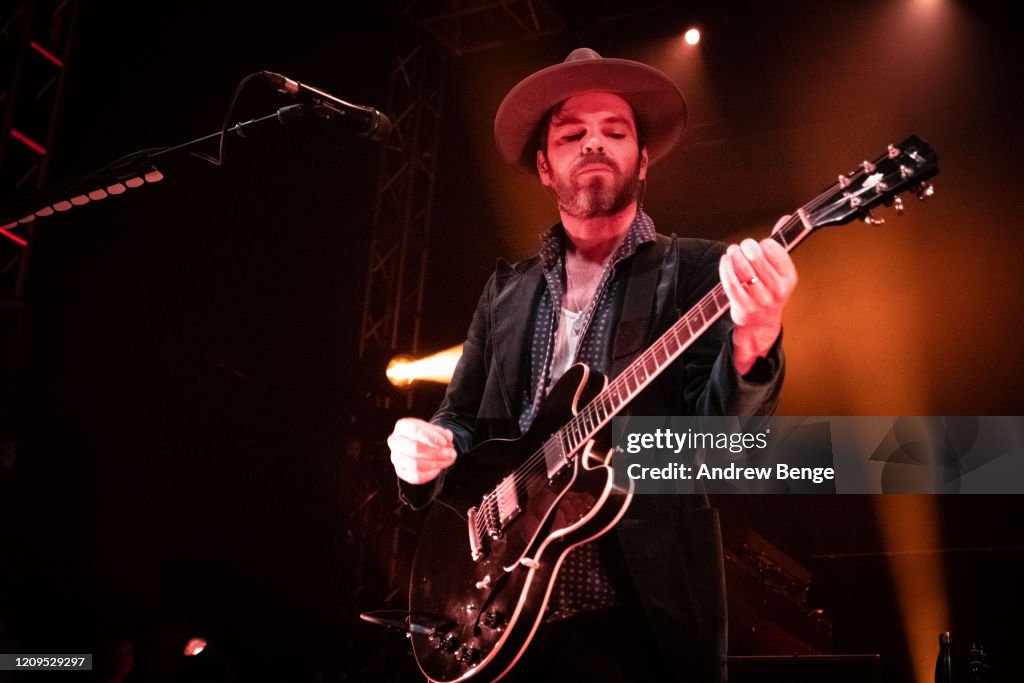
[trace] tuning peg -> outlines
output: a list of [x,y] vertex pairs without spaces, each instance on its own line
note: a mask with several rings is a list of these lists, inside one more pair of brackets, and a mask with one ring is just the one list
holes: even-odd
[[843,188],[848,187],[851,183],[851,178],[844,174],[840,174],[838,177],[838,183],[839,187]]
[[934,194],[934,187],[932,183],[924,182],[917,186],[916,193],[917,198],[922,201],[931,198]]
[[900,196],[894,196],[884,201],[884,206],[890,207],[894,209],[897,216],[902,216],[904,211],[904,205]]
[[867,174],[875,173],[876,167],[874,164],[866,160],[861,163],[861,166]]
[[901,150],[895,146],[889,143],[887,151],[888,158],[892,159],[897,157],[901,154]]
[[863,222],[869,225],[880,225],[885,223],[885,220],[886,219],[874,216],[872,212],[868,210],[862,217]]

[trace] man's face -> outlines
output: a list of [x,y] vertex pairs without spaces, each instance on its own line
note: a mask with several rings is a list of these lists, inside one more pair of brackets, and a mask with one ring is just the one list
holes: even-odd
[[623,98],[609,93],[587,93],[564,100],[552,116],[548,131],[547,152],[538,151],[538,172],[543,184],[553,188],[557,196],[560,210],[568,215],[582,219],[612,215],[623,210],[637,198],[639,183],[646,175],[647,151],[638,149],[637,131],[632,108]]

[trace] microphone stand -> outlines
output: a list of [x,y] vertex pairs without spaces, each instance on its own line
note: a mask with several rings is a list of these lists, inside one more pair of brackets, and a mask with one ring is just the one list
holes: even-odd
[[[223,135],[219,131],[172,147],[145,149],[128,155],[99,169],[62,181],[41,190],[19,196],[0,204],[0,234],[22,243],[21,239],[7,232],[19,224],[32,222],[37,217],[44,217],[114,195],[122,194],[126,190],[162,180],[163,176],[155,163],[187,153],[193,153],[196,148]],[[267,129],[285,125],[313,116],[326,117],[333,115],[330,108],[317,104],[300,103],[282,107],[272,114],[238,123],[224,131],[224,135],[233,134],[244,139]]]

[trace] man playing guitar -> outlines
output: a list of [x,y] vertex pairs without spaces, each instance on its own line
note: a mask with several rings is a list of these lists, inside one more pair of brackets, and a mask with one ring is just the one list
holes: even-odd
[[[659,236],[640,204],[648,169],[676,145],[686,124],[686,104],[676,85],[660,71],[639,62],[603,58],[590,49],[577,49],[565,61],[529,76],[508,92],[495,117],[495,139],[504,158],[517,169],[537,177],[556,197],[561,221],[545,234],[539,255],[515,265],[501,263],[485,289],[469,330],[462,357],[441,406],[429,422],[407,417],[397,422],[388,442],[403,501],[419,509],[437,497],[454,463],[487,439],[518,437],[529,429],[552,385],[576,361],[612,377],[720,280],[730,303],[730,315],[721,317],[628,406],[633,415],[759,415],[773,411],[782,384],[781,322],[784,308],[798,280],[788,251],[770,238],[728,246],[713,241]],[[544,680],[575,676],[582,680],[725,680],[726,620],[722,550],[717,515],[703,495],[638,495],[611,532],[571,549],[559,565],[533,645],[504,674],[504,680]]]

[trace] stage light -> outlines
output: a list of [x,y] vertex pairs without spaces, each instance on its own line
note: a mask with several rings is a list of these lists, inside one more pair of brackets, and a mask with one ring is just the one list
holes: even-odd
[[406,355],[395,356],[389,363],[386,370],[387,378],[392,385],[402,388],[410,387],[415,381],[424,381],[446,383],[450,381],[456,365],[462,353],[462,346],[460,345],[420,359],[416,359]]
[[410,374],[409,368],[416,360],[412,357],[406,354],[402,354],[392,358],[388,364],[386,370],[386,375],[390,383],[395,386],[401,388],[409,387],[416,380]]
[[701,33],[699,29],[695,27],[692,27],[685,32],[684,37],[684,41],[689,45],[697,45],[700,41],[701,37]]
[[205,650],[207,646],[207,641],[202,638],[191,638],[186,644],[183,651],[185,656],[196,656]]

